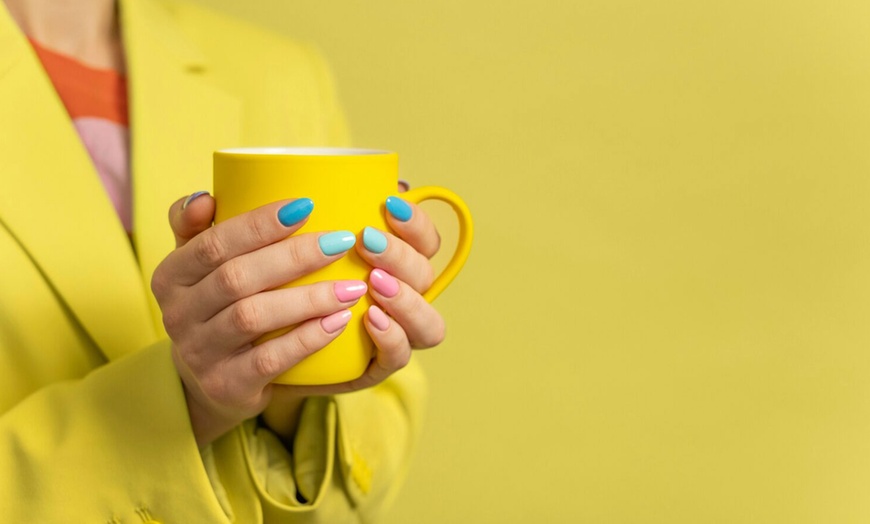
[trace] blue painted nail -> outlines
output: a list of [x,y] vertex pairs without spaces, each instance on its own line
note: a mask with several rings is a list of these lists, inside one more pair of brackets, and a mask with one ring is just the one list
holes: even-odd
[[182,205],[182,210],[186,209],[187,206],[194,200],[201,196],[209,194],[209,191],[197,191],[197,192],[190,194],[185,200]]
[[314,207],[314,204],[312,200],[308,198],[300,198],[283,206],[278,212],[278,218],[282,225],[287,226],[293,225],[305,219],[312,211]]
[[321,251],[327,256],[339,254],[348,250],[353,247],[356,241],[356,237],[351,231],[338,231],[322,235],[318,240]]
[[408,221],[412,215],[412,209],[408,203],[402,199],[396,196],[389,196],[386,201],[386,208],[391,215],[398,220],[404,222]]
[[376,229],[371,227],[365,227],[363,234],[363,244],[368,251],[375,253],[383,253],[387,247],[387,240],[386,236]]

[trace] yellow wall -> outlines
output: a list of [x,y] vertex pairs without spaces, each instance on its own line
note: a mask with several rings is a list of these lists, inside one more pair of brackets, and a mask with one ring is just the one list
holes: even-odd
[[870,212],[870,2],[739,0],[729,2],[620,0],[390,1],[361,2],[200,0],[318,45],[331,57],[359,144],[399,150],[405,175],[416,185],[438,183],[466,197],[477,219],[477,244],[465,271],[438,302],[449,324],[449,340],[439,349],[420,355],[430,374],[434,396],[420,453],[390,523],[709,523],[870,523]]

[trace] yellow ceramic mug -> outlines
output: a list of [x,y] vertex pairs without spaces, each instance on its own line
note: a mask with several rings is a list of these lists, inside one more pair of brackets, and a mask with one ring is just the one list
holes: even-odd
[[[315,208],[303,230],[307,232],[346,230],[359,234],[367,226],[388,230],[384,215],[384,201],[398,190],[398,157],[396,153],[374,150],[326,148],[234,148],[214,152],[214,196],[216,200],[216,223],[280,199],[308,197],[314,201]],[[362,319],[371,302],[366,295],[352,308],[353,318],[342,334],[323,349],[309,357],[276,379],[277,383],[303,385],[339,383],[359,377],[367,368],[373,353],[373,344],[362,323]],[[459,218],[459,241],[455,254],[424,296],[430,302],[440,293],[458,273],[470,253],[473,230],[472,220],[466,204],[454,193],[439,187],[420,187],[403,193],[401,198],[414,203],[432,199],[447,202]],[[355,251],[351,250],[343,258],[324,268],[291,283],[286,286],[310,284],[318,281],[351,279],[366,280],[371,269]],[[276,336],[282,332],[268,334],[263,340]]]

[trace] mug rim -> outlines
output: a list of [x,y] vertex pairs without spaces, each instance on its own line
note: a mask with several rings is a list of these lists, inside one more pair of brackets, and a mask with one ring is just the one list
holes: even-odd
[[393,153],[385,150],[359,148],[331,147],[232,147],[218,150],[217,153],[257,156],[344,156],[367,155],[386,155]]

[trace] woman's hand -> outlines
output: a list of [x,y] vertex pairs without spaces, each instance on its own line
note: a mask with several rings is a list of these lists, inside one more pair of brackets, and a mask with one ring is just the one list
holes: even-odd
[[[395,196],[387,200],[387,223],[395,234],[367,227],[363,234],[363,242],[357,244],[357,251],[374,269],[370,276],[371,295],[381,307],[373,306],[367,314],[367,329],[381,351],[389,347],[400,348],[403,354],[409,354],[411,348],[420,349],[433,347],[441,343],[445,336],[445,325],[440,313],[421,295],[433,284],[434,274],[429,259],[436,254],[440,246],[440,236],[427,214],[414,205]],[[391,318],[385,318],[380,314],[383,309]]]
[[439,249],[440,237],[428,216],[416,206],[392,196],[388,203],[387,223],[395,234],[368,228],[363,233],[363,241],[356,244],[357,251],[373,268],[369,281],[370,294],[378,305],[370,306],[363,323],[377,347],[374,358],[364,374],[355,380],[339,384],[320,386],[273,386],[273,401],[263,414],[265,423],[287,441],[294,436],[296,424],[295,408],[301,398],[313,395],[325,395],[350,392],[378,384],[409,363],[412,348],[419,349],[437,346],[445,337],[445,325],[442,317],[421,295],[433,283],[433,270],[429,260]]
[[[286,289],[272,289],[322,267],[342,257],[356,239],[348,232],[291,235],[303,226],[312,208],[311,200],[278,201],[209,228],[214,215],[214,200],[196,193],[192,198],[179,200],[170,208],[170,219],[178,247],[156,269],[152,279],[152,289],[162,310],[164,324],[173,344],[173,359],[184,385],[193,430],[198,444],[204,446],[246,419],[260,414],[270,402],[274,388],[272,380],[341,334],[349,319],[349,310],[367,290],[362,281],[325,282]],[[297,329],[256,346],[251,343],[264,333],[298,323]],[[295,404],[284,401],[285,409],[298,409],[302,402],[297,398]]]

